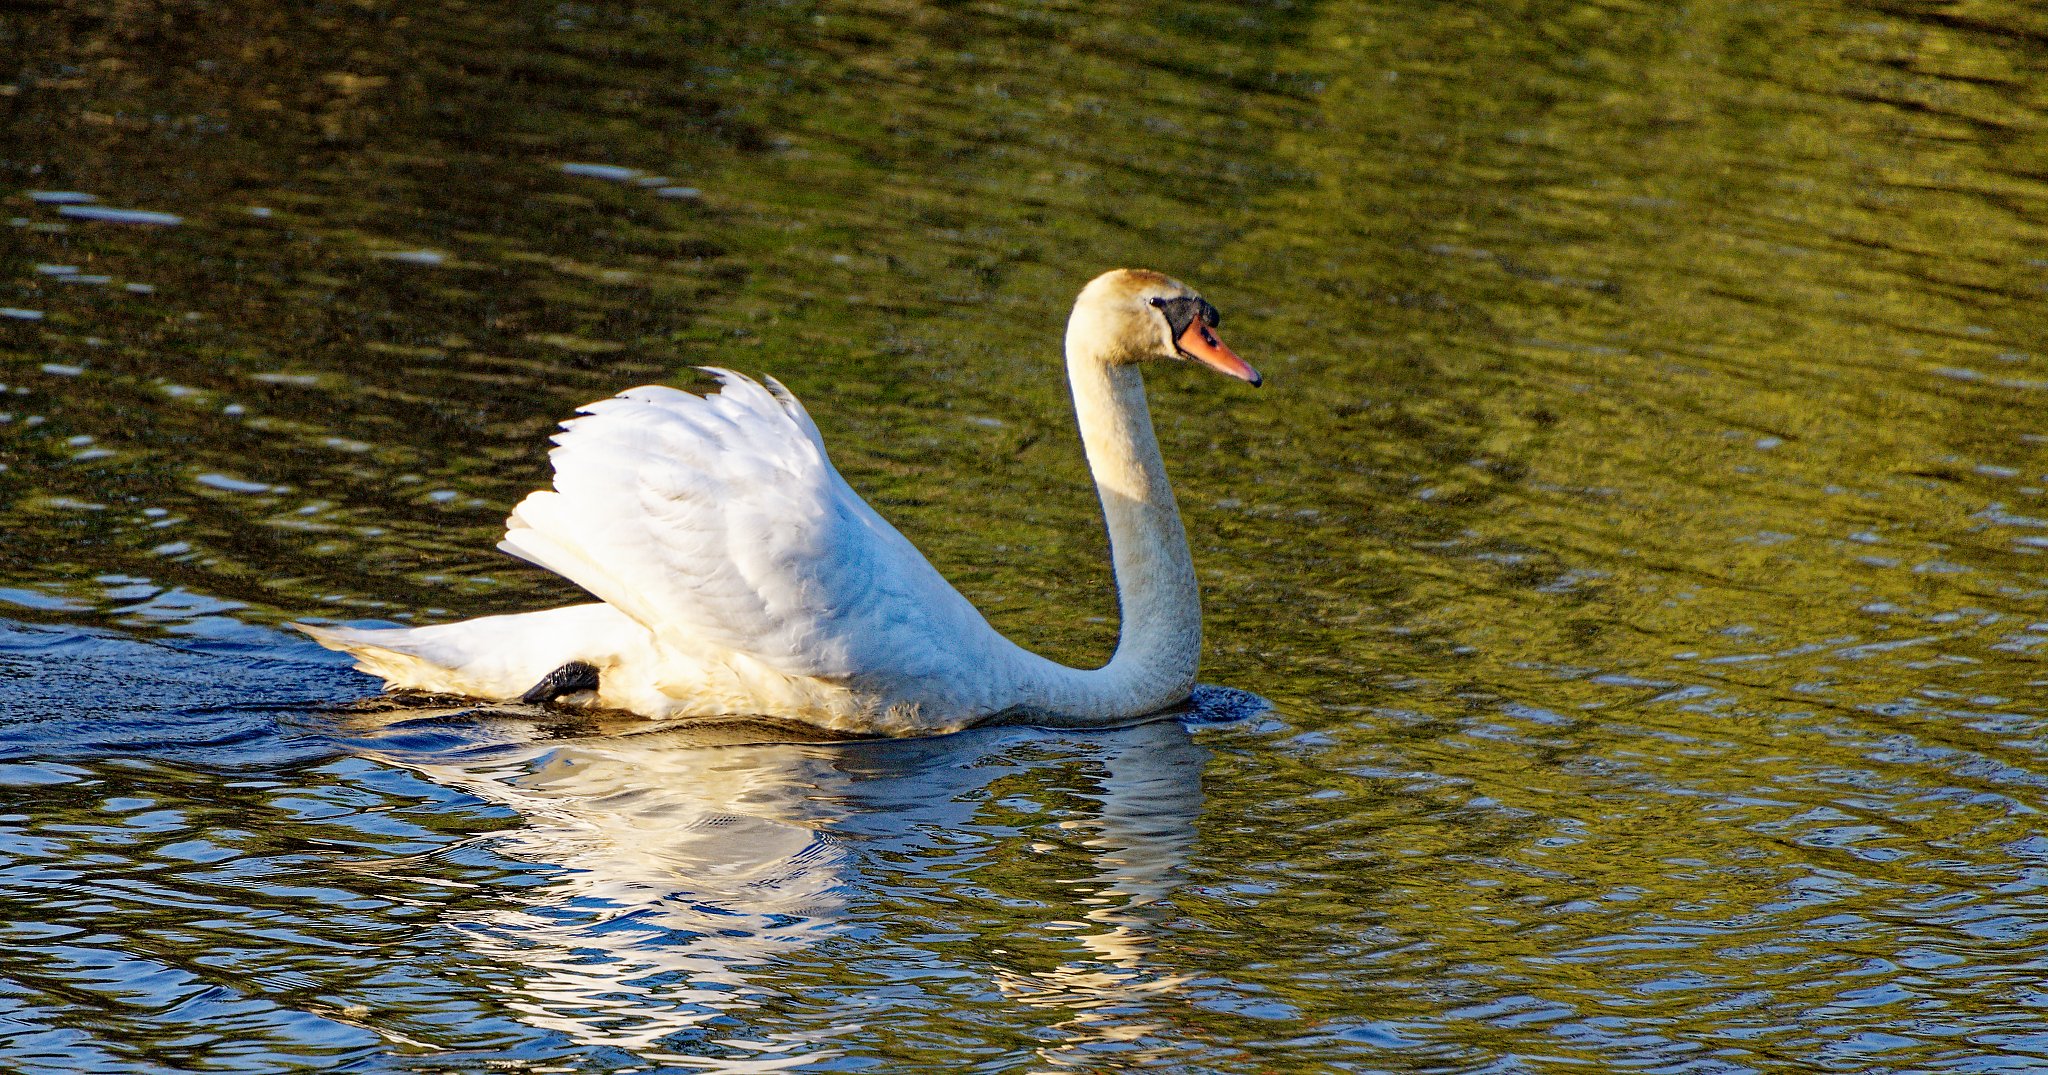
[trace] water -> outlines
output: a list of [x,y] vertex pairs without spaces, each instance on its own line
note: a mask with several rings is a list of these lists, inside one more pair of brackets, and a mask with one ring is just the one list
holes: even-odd
[[[2048,646],[2048,20],[2020,1],[1431,5],[1271,4],[606,6],[54,4],[1,21],[0,168],[7,192],[0,325],[0,1067],[18,1071],[1431,1071],[2016,1071],[2048,1069],[2043,646]],[[777,375],[809,402],[845,474],[1013,638],[1070,662],[1100,661],[1115,636],[1105,548],[1055,361],[1065,307],[1086,277],[1115,263],[1158,267],[1201,287],[1267,388],[1163,370],[1150,389],[1206,591],[1205,679],[1270,698],[1264,715],[1081,734],[1009,729],[915,742],[747,744],[794,737],[375,701],[373,684],[279,625],[299,617],[426,623],[573,600],[573,589],[490,550],[506,509],[545,477],[544,437],[578,403],[709,363]]]

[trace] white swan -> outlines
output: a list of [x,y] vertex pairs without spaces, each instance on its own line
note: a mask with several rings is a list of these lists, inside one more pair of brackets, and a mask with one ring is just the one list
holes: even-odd
[[1128,722],[1186,700],[1195,682],[1201,635],[1198,588],[1185,535],[1152,428],[1138,362],[1189,359],[1257,385],[1259,374],[1215,337],[1216,309],[1183,284],[1155,272],[1114,269],[1083,288],[1067,326],[1067,366],[1082,439],[1107,518],[1122,622],[1119,644],[1109,664],[1091,671],[1066,667],[1030,653],[1001,636],[900,534],[860,499],[831,465],[817,427],[786,388],[715,369],[723,390],[704,398],[665,387],[640,387],[586,406],[553,440],[554,490],[533,492],[515,509],[500,548],[560,574],[600,598],[599,603],[411,629],[354,629],[295,625],[390,686],[498,700],[551,701],[625,709],[656,718],[783,717],[848,733],[926,735],[999,719],[1062,726],[1105,726]]

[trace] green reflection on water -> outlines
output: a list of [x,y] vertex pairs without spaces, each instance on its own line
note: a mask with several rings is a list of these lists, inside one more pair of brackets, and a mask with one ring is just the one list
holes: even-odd
[[[1288,1060],[1403,1067],[1642,1062],[1924,1068],[1984,1049],[2019,1054],[2031,993],[2047,547],[2048,339],[2048,26],[2030,5],[1889,3],[1057,5],[766,4],[712,14],[644,6],[232,9],[201,5],[66,5],[5,26],[20,74],[0,102],[15,250],[0,305],[43,315],[0,321],[0,584],[21,588],[19,618],[181,630],[202,615],[456,617],[570,600],[567,586],[489,552],[505,509],[545,477],[544,436],[577,403],[704,363],[775,374],[808,400],[845,472],[1007,632],[1063,660],[1100,660],[1115,631],[1103,544],[1055,361],[1065,305],[1085,278],[1113,263],[1160,267],[1203,289],[1270,385],[1258,394],[1199,375],[1154,377],[1151,392],[1206,587],[1210,678],[1274,697],[1284,726],[1218,731],[1179,887],[1118,923],[1157,995],[1125,994],[1141,1055],[1229,1070]],[[1020,941],[905,941],[1077,1010],[1046,975],[1101,955],[1035,934],[1107,853],[1032,811],[1098,817],[1068,758],[969,798],[996,835],[952,928]],[[1118,1028],[1037,1019],[1025,1003],[956,997],[958,1009],[872,1029],[884,1058],[1028,1050],[1034,1033],[1097,1044]],[[24,192],[74,190],[185,220],[160,229],[69,218]],[[1189,1001],[1209,979],[1238,988],[1237,1005]]]

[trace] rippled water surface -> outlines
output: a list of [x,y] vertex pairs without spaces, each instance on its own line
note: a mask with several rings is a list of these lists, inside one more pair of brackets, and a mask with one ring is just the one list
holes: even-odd
[[[0,1061],[5,1071],[950,1071],[2048,1071],[2048,570],[2048,15],[2024,0],[1629,3],[778,3],[753,5],[50,3],[0,8]],[[1203,289],[1268,387],[1164,369],[1150,383],[1207,598],[1205,678],[1272,701],[1092,735],[1001,729],[919,741],[750,745],[789,729],[656,729],[608,718],[380,703],[373,682],[280,626],[293,618],[426,622],[567,602],[571,586],[492,551],[504,512],[545,477],[545,436],[578,403],[709,363],[777,375],[808,401],[847,476],[1014,638],[1071,662],[1100,661],[1115,637],[1105,547],[1056,362],[1066,304],[1089,275],[1117,263],[1159,267]]]

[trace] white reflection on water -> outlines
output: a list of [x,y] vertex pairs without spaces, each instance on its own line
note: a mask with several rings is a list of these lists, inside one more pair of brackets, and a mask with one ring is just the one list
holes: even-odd
[[[1078,944],[1075,960],[1033,969],[989,930],[997,923],[963,917],[956,926],[985,934],[973,966],[1006,999],[1063,1013],[1044,1058],[1102,1042],[1134,1042],[1163,1028],[1165,1020],[1143,1017],[1147,999],[1177,988],[1186,976],[1155,966],[1146,909],[1166,897],[1177,881],[1202,803],[1200,776],[1209,754],[1174,720],[1083,735],[1006,728],[921,740],[720,745],[703,729],[561,738],[543,726],[501,717],[430,725],[416,709],[402,722],[354,741],[355,750],[516,811],[523,825],[478,838],[497,854],[560,869],[532,888],[492,885],[492,900],[476,909],[448,909],[447,922],[506,976],[495,987],[518,1018],[586,1046],[621,1049],[648,1060],[733,1073],[784,1070],[838,1056],[834,1040],[864,1029],[860,1015],[757,1035],[738,1032],[733,1022],[790,993],[776,982],[807,949],[890,912],[884,889],[962,888],[985,881],[958,869],[963,835],[988,847],[984,863],[1014,844],[986,845],[1017,833],[978,817],[998,779],[1057,765],[1069,812],[1045,829],[1088,852],[1092,872],[1061,877],[1077,913],[1045,924]],[[386,860],[366,869],[414,868]]]
[[1077,920],[1065,923],[1088,956],[1041,969],[999,972],[995,985],[1011,1000],[1071,1014],[1054,1026],[1058,1039],[1036,1051],[1045,1062],[1063,1070],[1102,1063],[1103,1055],[1090,1055],[1099,1044],[1117,1043],[1117,1064],[1124,1067],[1169,1060],[1178,1049],[1171,1029],[1178,1004],[1157,1004],[1156,999],[1176,994],[1194,975],[1160,964],[1154,916],[1179,881],[1203,803],[1200,775],[1210,754],[1177,722],[1162,722],[1127,730],[1132,738],[1100,756],[1105,772],[1095,817],[1063,821],[1063,827],[1087,831],[1079,843],[1093,851],[1094,874],[1071,881],[1076,905],[1088,907]]

